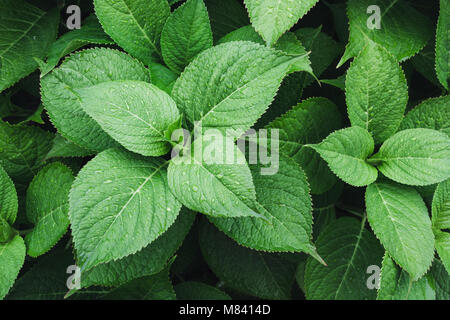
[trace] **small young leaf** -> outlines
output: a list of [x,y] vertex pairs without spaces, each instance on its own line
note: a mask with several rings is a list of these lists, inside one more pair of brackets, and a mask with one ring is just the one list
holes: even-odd
[[450,29],[450,5],[449,1],[445,0],[440,0],[440,11],[438,23],[437,27],[436,40],[436,73],[439,80],[442,85],[449,91],[450,75],[450,39],[449,35]]
[[[347,12],[349,20],[350,30],[349,42],[345,52],[338,66],[342,65],[349,59],[356,56],[362,50],[369,40],[373,41],[384,47],[400,61],[407,59],[413,56],[421,50],[432,36],[432,25],[428,18],[409,5],[407,1],[401,0],[349,0],[347,6]],[[375,16],[376,12],[367,13],[369,7],[377,5],[380,9],[380,16]],[[377,19],[379,19],[380,24],[378,29],[377,23]]]
[[359,127],[349,127],[332,133],[324,140],[318,144],[309,146],[319,153],[323,159],[327,162],[330,168],[340,179],[349,184],[355,186],[365,186],[370,184],[376,180],[378,174],[377,169],[365,161],[373,152],[374,148],[374,143],[370,134],[365,130]]
[[354,218],[344,217],[332,222],[322,231],[318,238],[316,243],[318,252],[326,261],[328,266],[323,266],[317,261],[309,257],[306,264],[304,279],[305,290],[307,299],[314,300],[318,299],[337,300],[359,299],[362,300],[375,300],[377,291],[368,289],[366,282],[367,278],[366,270],[370,265],[380,265],[383,254],[383,249],[373,234],[365,228],[365,219],[361,222]]
[[380,280],[380,287],[378,291],[377,300],[435,300],[436,296],[436,292],[428,276],[425,276],[416,281],[412,281],[407,273],[395,264],[395,262],[391,259],[387,253],[386,253],[383,259]]
[[436,244],[435,242],[436,249],[447,271],[450,272],[450,234],[446,230],[450,229],[450,179],[448,179],[440,183],[436,189],[432,203],[432,224],[436,239]]
[[0,3],[0,32],[1,36],[0,43],[0,92],[11,86],[19,80],[33,72],[38,66],[34,58],[43,59],[47,53],[49,47],[56,37],[59,18],[59,14],[56,9],[46,12],[22,0],[2,0]]
[[269,47],[272,45],[301,18],[319,1],[317,0],[281,0],[276,2],[269,0],[243,0],[248,10],[251,22],[256,31],[260,34]]
[[291,290],[294,280],[295,266],[285,261],[275,254],[270,254],[247,249],[240,246],[215,228],[204,219],[200,224],[199,237],[200,246],[204,258],[211,269],[219,279],[223,281],[226,285],[241,292],[265,299],[273,299],[282,300],[289,299],[291,295]]
[[396,132],[403,118],[408,100],[408,90],[405,77],[401,68],[395,58],[390,55],[384,48],[372,42],[370,42],[361,52],[351,65],[347,73],[346,80],[346,99],[348,110],[348,115],[352,125],[362,127],[371,133],[376,144],[380,144]]
[[12,225],[16,219],[18,208],[18,199],[15,187],[13,182],[0,164],[0,218],[4,219],[8,223]]
[[183,156],[178,156],[171,161],[168,170],[168,182],[171,190],[178,199],[184,205],[192,210],[216,217],[240,217],[247,216],[260,217],[259,213],[255,212],[255,204],[256,196],[251,174],[244,155],[229,137],[222,136],[220,132],[215,135],[210,133],[197,138],[189,150],[185,150]]
[[25,236],[25,240],[28,255],[35,257],[42,255],[52,248],[66,232],[69,225],[68,212],[69,208],[68,199],[70,189],[74,179],[72,171],[61,163],[55,162],[41,169],[38,174],[34,177],[28,189],[26,199],[26,207],[27,217],[30,222],[34,224],[32,231]]
[[181,73],[185,67],[190,63],[197,54],[213,46],[213,40],[211,28],[207,10],[203,0],[189,0],[176,9],[167,20],[162,31],[161,38],[161,48],[164,61],[170,69],[177,73]]
[[378,164],[378,168],[384,175],[393,180],[402,184],[423,186],[441,182],[450,177],[450,139],[448,135],[434,130],[428,129],[419,128],[403,130],[399,132],[384,142],[378,153],[373,156],[370,161]]
[[365,194],[366,202],[367,216],[370,224],[376,235],[386,249],[390,256],[405,270],[409,273],[413,281],[417,280],[425,274],[429,268],[432,262],[434,254],[434,238],[431,223],[426,205],[416,190],[410,187],[400,185],[390,182],[377,182],[368,186]]
[[83,271],[88,270],[98,264],[119,259],[136,252],[152,242],[170,227],[176,219],[181,206],[171,193],[167,185],[166,170],[167,163],[160,159],[152,158],[144,158],[128,152],[116,149],[109,149],[99,154],[80,171],[72,186],[69,197],[69,217],[79,264]]
[[224,292],[220,290],[215,287],[200,282],[194,281],[187,281],[179,284],[174,287],[176,294],[178,300],[231,300],[230,296]]
[[159,41],[164,24],[170,13],[170,8],[167,0],[120,0],[116,1],[110,0],[94,0],[95,12],[106,33],[119,45],[129,53],[147,65],[161,57],[159,46]]
[[72,55],[59,66],[41,80],[41,92],[43,104],[48,112],[50,119],[61,135],[80,146],[90,150],[101,151],[118,145],[108,134],[104,132],[98,124],[83,111],[80,99],[74,90],[93,86],[107,81],[124,80],[136,80],[150,82],[150,74],[144,66],[124,53],[116,50],[101,48],[82,50]]
[[233,41],[213,47],[199,54],[178,79],[172,91],[172,95],[179,109],[184,113],[192,125],[197,121],[205,128],[217,128],[224,132],[228,129],[234,129],[237,137],[250,128],[265,111],[274,97],[282,80],[290,69],[293,64],[305,58],[302,56],[288,56],[278,51],[250,42],[237,42]]
[[2,266],[2,270],[0,274],[0,300],[3,299],[10,289],[16,279],[19,272],[23,265],[26,253],[26,248],[23,239],[17,234],[11,241],[6,243],[0,244],[0,265]]
[[88,156],[94,154],[94,152],[81,147],[74,143],[62,137],[58,132],[53,139],[53,145],[51,149],[47,154],[46,159],[61,157],[65,158],[66,157],[83,157]]
[[113,81],[101,83],[94,86],[74,90],[79,96],[83,110],[89,115],[113,138],[129,150],[147,156],[158,156],[163,155],[169,151],[171,146],[164,133],[171,125],[179,120],[180,116],[177,108],[173,100],[168,94],[151,84],[141,81],[128,81]]

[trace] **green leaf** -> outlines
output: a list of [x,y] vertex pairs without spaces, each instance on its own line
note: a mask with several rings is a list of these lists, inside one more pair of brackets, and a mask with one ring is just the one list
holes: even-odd
[[280,153],[295,160],[300,165],[307,175],[311,189],[311,193],[318,194],[325,192],[331,188],[336,181],[336,178],[330,170],[327,165],[314,150],[304,147],[309,143],[318,143],[328,136],[327,135],[341,127],[341,116],[336,105],[331,101],[325,98],[310,98],[293,107],[290,111],[271,122],[266,128],[271,129],[279,129],[279,147]]
[[161,57],[159,46],[159,41],[164,24],[170,13],[170,8],[166,0],[94,0],[95,12],[106,33],[120,46],[126,51],[147,65]]
[[294,0],[281,0],[276,2],[269,0],[243,0],[246,6],[253,26],[258,33],[263,37],[268,46],[272,45],[301,18],[319,1],[317,0],[304,0],[300,1]]
[[204,219],[200,224],[199,237],[200,246],[204,258],[210,268],[219,279],[225,283],[225,285],[241,292],[264,299],[289,299],[291,295],[291,290],[294,280],[295,266],[287,262],[277,255],[251,250],[240,246],[215,228]]
[[384,175],[393,180],[402,184],[423,186],[441,182],[450,177],[450,139],[448,135],[434,130],[428,129],[419,128],[403,130],[399,132],[384,142],[378,153],[371,158],[370,162],[378,164],[378,168]]
[[41,169],[38,174],[34,177],[28,189],[26,199],[26,211],[28,220],[35,225],[32,231],[25,236],[25,240],[28,255],[35,257],[42,255],[52,248],[66,232],[69,225],[68,213],[69,207],[69,192],[74,179],[72,171],[64,165],[57,162],[55,162]]
[[304,173],[298,164],[288,158],[280,157],[278,171],[273,175],[261,175],[262,165],[250,165],[255,186],[259,212],[266,217],[269,222],[251,217],[229,218],[212,218],[211,221],[222,231],[241,245],[257,250],[276,252],[298,252],[302,251],[311,254],[320,260],[311,241],[312,227],[312,210],[308,184]]
[[413,281],[417,280],[425,274],[431,265],[434,255],[434,238],[427,207],[417,191],[411,187],[399,185],[391,182],[376,182],[367,187],[365,198],[368,221],[377,237],[386,249],[390,256],[405,270],[409,273]]
[[35,57],[43,59],[47,53],[49,46],[56,39],[59,16],[58,10],[53,10],[46,12],[21,0],[3,0],[0,4],[0,19],[1,23],[0,28],[1,37],[0,44],[0,92],[11,86],[19,80],[33,72],[39,66],[34,59]]
[[373,153],[374,147],[374,143],[372,137],[366,130],[359,127],[351,127],[339,130],[332,133],[324,140],[318,144],[309,146],[319,153],[323,159],[327,162],[330,168],[340,179],[349,184],[355,186],[365,186],[370,184],[376,180],[378,174],[376,168],[366,162],[367,157]]
[[176,298],[175,292],[169,277],[169,271],[168,268],[155,275],[148,276],[133,280],[111,291],[103,297],[103,299],[110,300],[175,300]]
[[16,279],[19,272],[23,265],[26,253],[26,248],[23,239],[17,234],[10,242],[2,244],[0,242],[0,264],[2,267],[2,271],[0,274],[0,300],[3,299],[10,289]]
[[2,218],[11,225],[15,222],[17,214],[18,208],[18,199],[15,187],[13,182],[0,164],[0,218]]
[[98,264],[119,259],[136,252],[152,242],[172,225],[180,211],[180,204],[171,194],[167,184],[166,171],[167,162],[154,158],[145,158],[117,149],[109,149],[99,154],[80,171],[72,186],[69,197],[69,215],[78,261],[83,271],[88,270]]
[[211,26],[213,34],[215,40],[219,39],[228,33],[243,26],[250,24],[247,12],[241,2],[236,0],[219,1],[215,0],[204,0],[207,7],[211,22]]
[[397,130],[403,118],[408,100],[408,90],[405,77],[401,68],[395,59],[382,47],[372,42],[370,42],[362,51],[352,64],[347,73],[346,80],[346,99],[348,110],[348,115],[352,125],[362,127],[371,133],[376,144],[381,143],[394,134]]
[[432,223],[433,229],[436,239],[436,244],[435,242],[436,249],[447,271],[450,272],[450,235],[447,230],[450,229],[450,179],[447,179],[439,184],[435,191],[432,203]]
[[184,205],[192,210],[216,217],[225,217],[262,216],[255,212],[255,204],[256,196],[251,174],[244,155],[229,137],[222,136],[220,132],[215,135],[210,132],[195,140],[190,149],[184,150],[184,154],[171,160],[168,170],[168,182],[171,190],[178,199]]
[[184,240],[195,219],[195,214],[187,210],[183,207],[179,215],[173,225],[165,232],[149,245],[136,253],[115,261],[101,264],[87,271],[82,273],[81,282],[82,288],[94,285],[105,286],[114,286],[121,285],[131,280],[145,276],[156,274],[163,270],[167,265],[168,260],[173,256]]
[[141,81],[128,81],[113,81],[100,83],[94,86],[74,90],[79,96],[83,110],[90,116],[113,138],[129,150],[147,156],[157,156],[164,155],[170,150],[171,146],[164,133],[171,125],[179,120],[180,116],[177,108],[173,100],[168,94],[151,84]]
[[304,278],[306,294],[306,298],[312,300],[322,299],[333,300],[375,300],[377,291],[368,289],[366,282],[368,276],[366,272],[368,267],[372,265],[380,265],[383,254],[383,250],[374,235],[365,228],[365,219],[361,222],[354,218],[344,217],[331,222],[320,234],[316,243],[318,252],[324,259],[329,266],[324,266],[310,257],[307,261]]
[[377,300],[435,300],[436,294],[431,280],[427,275],[413,282],[407,272],[398,267],[388,254],[385,254],[382,264],[380,283],[380,288],[378,291]]
[[224,132],[228,129],[235,130],[235,138],[239,136],[253,125],[256,121],[265,111],[274,97],[282,80],[290,69],[291,65],[303,59],[303,56],[287,56],[281,52],[250,42],[237,42],[233,41],[213,47],[199,54],[178,79],[173,88],[172,95],[178,107],[186,116],[188,121],[193,124],[198,121],[204,129],[217,128]]
[[179,284],[174,287],[176,294],[178,300],[231,300],[231,297],[227,294],[219,289],[201,282],[193,281],[186,281]]
[[0,121],[0,164],[12,179],[15,182],[27,183],[37,172],[42,165],[46,155],[51,148],[53,138],[52,134],[34,126],[18,125],[13,125]]
[[83,111],[80,100],[75,90],[92,86],[108,81],[123,80],[136,80],[150,82],[150,76],[148,70],[141,64],[124,53],[114,50],[103,48],[95,48],[81,51],[71,55],[57,68],[41,80],[41,90],[42,100],[52,122],[62,136],[84,148],[97,151],[101,151],[118,145],[108,134],[104,132],[98,124]]
[[[423,48],[432,36],[432,25],[428,18],[419,12],[403,0],[349,0],[347,6],[347,14],[349,19],[350,31],[349,41],[346,50],[338,66],[342,65],[349,59],[358,55],[367,43],[369,39],[386,48],[399,61],[407,59],[415,55]],[[368,15],[367,10],[370,5],[379,6],[381,15],[380,28],[368,29],[368,23],[372,21],[373,13]]]
[[436,300],[450,300],[450,276],[448,272],[442,263],[442,262],[435,258],[431,269],[431,273],[435,281],[436,293]]
[[48,51],[46,62],[40,67],[41,71],[41,77],[45,76],[49,72],[57,65],[61,58],[74,51],[88,44],[112,44],[114,43],[104,32],[96,17],[94,16],[88,16],[83,22],[80,29],[75,29],[64,34],[54,42],[53,42]]
[[152,63],[148,66],[150,71],[152,83],[162,90],[170,95],[172,91],[173,86],[175,82],[178,77],[178,75],[169,69],[162,65],[157,63]]
[[65,158],[66,157],[83,157],[88,156],[94,154],[94,152],[81,147],[74,143],[62,137],[58,132],[53,140],[53,145],[51,149],[47,154],[46,159],[61,157]]
[[6,243],[10,241],[16,236],[18,232],[13,228],[11,226],[4,218],[0,216],[0,243]]
[[213,46],[213,40],[211,28],[207,10],[203,0],[188,0],[174,11],[167,20],[162,31],[161,38],[161,48],[164,61],[170,69],[177,73],[181,73],[185,67],[190,63],[197,54]]
[[450,30],[450,3],[445,0],[440,0],[440,11],[437,28],[436,37],[436,73],[439,80],[442,85],[449,91],[450,75],[450,38],[449,34]]
[[425,100],[409,112],[405,117],[402,122],[399,130],[419,128],[424,128],[433,129],[445,133],[450,137],[450,95]]

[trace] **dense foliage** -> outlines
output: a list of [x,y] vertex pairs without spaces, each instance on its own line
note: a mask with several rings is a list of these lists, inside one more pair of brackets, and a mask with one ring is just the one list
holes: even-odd
[[77,19],[60,4],[35,0],[0,0],[0,299],[244,299],[450,299],[450,43],[450,2],[446,0],[354,0],[340,1],[306,0],[74,0],[82,15],[81,29],[68,30],[69,20]]

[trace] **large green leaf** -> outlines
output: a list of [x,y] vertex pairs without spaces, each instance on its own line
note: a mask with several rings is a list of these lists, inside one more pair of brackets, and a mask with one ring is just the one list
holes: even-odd
[[6,243],[0,244],[0,265],[2,266],[2,270],[0,273],[0,300],[3,299],[10,289],[16,279],[19,272],[23,265],[26,253],[26,248],[23,239],[17,234],[10,242]]
[[440,11],[437,29],[436,38],[436,73],[439,80],[442,85],[449,91],[450,75],[450,9],[450,5],[449,1],[445,0],[440,0]]
[[55,161],[41,170],[33,179],[28,189],[26,199],[26,211],[28,220],[35,225],[32,231],[25,236],[25,240],[28,256],[36,257],[45,253],[55,245],[67,230],[69,223],[68,215],[69,205],[69,192],[74,179],[72,171],[64,165]]
[[106,33],[119,45],[132,55],[147,65],[161,57],[159,46],[159,41],[164,24],[170,13],[170,8],[166,0],[94,0],[95,10],[96,14]]
[[417,191],[411,187],[399,185],[391,182],[376,182],[367,187],[365,198],[366,202],[367,216],[370,224],[374,232],[392,258],[405,270],[411,275],[413,281],[415,281],[425,274],[431,265],[434,255],[434,238],[427,207]]
[[265,111],[274,97],[283,78],[290,69],[291,65],[305,58],[304,56],[290,56],[252,42],[237,42],[233,41],[213,47],[199,54],[178,79],[173,88],[172,95],[178,107],[192,124],[197,121],[204,128],[217,128],[224,132],[228,129],[234,129],[236,138],[250,128]]
[[69,217],[79,264],[83,271],[101,263],[119,259],[136,252],[152,242],[172,225],[178,214],[181,206],[171,193],[167,185],[166,170],[167,162],[154,158],[145,158],[117,149],[110,149],[101,153],[82,168],[74,182],[69,197]]
[[436,296],[436,293],[433,287],[432,280],[427,276],[425,276],[416,281],[411,281],[409,274],[396,265],[394,261],[390,258],[388,254],[385,254],[382,264],[380,283],[380,287],[378,291],[377,300],[435,300]]
[[190,149],[184,151],[184,155],[173,158],[168,169],[168,180],[171,191],[186,207],[199,212],[216,217],[229,217],[260,216],[255,210],[255,189],[249,167],[243,154],[229,137],[222,136],[220,132],[216,134],[208,133],[195,140]]
[[13,125],[0,121],[0,163],[14,182],[26,183],[34,176],[42,165],[46,155],[52,146],[53,135],[37,127],[22,125]]
[[267,0],[243,0],[249,13],[250,19],[255,29],[264,39],[268,46],[270,46],[277,42],[281,35],[287,31],[302,17],[319,1],[317,0],[281,0],[277,1]]
[[294,280],[295,266],[287,262],[275,254],[270,254],[247,249],[239,245],[219,231],[210,224],[205,219],[200,223],[199,238],[200,246],[204,258],[211,269],[219,279],[223,281],[225,285],[241,292],[265,299],[289,299],[291,295],[291,290]]
[[103,130],[129,150],[147,156],[159,156],[168,152],[171,147],[169,141],[171,132],[166,133],[172,124],[180,122],[180,115],[174,102],[168,94],[151,84],[141,81],[128,81],[113,81],[101,83],[94,86],[74,90],[79,96],[83,110],[101,125]]
[[0,218],[4,219],[7,222],[12,225],[16,219],[18,208],[18,199],[15,187],[13,182],[1,165],[0,167]]
[[167,66],[176,73],[181,73],[185,67],[190,63],[197,54],[209,48],[213,45],[213,40],[211,28],[207,10],[203,0],[189,0],[175,10],[168,19],[162,31],[161,38],[161,45],[162,55]]
[[[339,64],[339,66],[346,62],[350,58],[357,56],[370,39],[384,47],[400,61],[411,57],[418,53],[426,44],[432,36],[432,26],[428,18],[409,5],[407,1],[401,0],[349,0],[347,6],[347,12],[349,20],[350,30],[349,42],[347,46],[346,51]],[[371,15],[367,14],[367,10],[370,6],[378,6],[380,9],[380,28],[368,29],[368,22],[372,22]]]
[[378,169],[386,176],[391,179],[402,184],[423,186],[437,183],[445,180],[450,177],[450,139],[448,135],[431,129],[418,128],[404,130],[399,132],[384,142],[378,153],[373,156],[370,161],[378,165]]
[[427,128],[440,131],[450,136],[450,95],[425,100],[413,109],[406,115],[401,124],[399,130],[418,128]]
[[374,148],[374,143],[372,137],[366,130],[359,127],[351,127],[339,130],[332,133],[324,140],[318,144],[309,146],[319,153],[323,159],[327,162],[330,168],[340,179],[349,184],[355,186],[363,186],[368,185],[376,180],[378,174],[377,169],[365,161],[373,152]]
[[361,222],[354,218],[344,217],[331,222],[320,234],[316,243],[318,252],[325,260],[328,266],[324,266],[310,257],[307,261],[305,270],[304,281],[307,299],[316,300],[316,299],[339,300],[357,299],[360,300],[374,300],[376,297],[376,290],[370,290],[367,286],[367,268],[372,265],[380,265],[383,254],[383,250],[374,235],[365,228],[365,219]]
[[227,235],[242,245],[253,249],[265,251],[294,252],[302,251],[311,254],[320,260],[311,241],[312,227],[312,211],[308,185],[305,174],[298,164],[288,158],[280,157],[278,171],[273,175],[261,175],[262,165],[250,165],[256,192],[259,211],[269,222],[251,217],[229,218],[215,218],[211,219],[214,224]]
[[42,100],[52,122],[62,136],[85,148],[97,151],[102,151],[117,144],[108,134],[104,132],[98,124],[83,111],[80,99],[74,90],[93,86],[107,81],[122,80],[137,80],[150,82],[150,74],[144,66],[124,53],[114,50],[103,48],[98,48],[80,51],[72,55],[59,66],[41,80],[41,90]]
[[44,58],[47,53],[49,47],[56,37],[59,18],[59,13],[56,9],[46,12],[22,0],[2,0],[0,3],[0,33],[1,37],[0,42],[0,92],[9,87],[22,78],[33,72],[38,66],[34,58]]
[[372,42],[370,42],[361,52],[351,65],[347,73],[346,80],[346,99],[349,118],[353,126],[359,126],[365,129],[371,133],[376,144],[381,143],[396,132],[402,120],[408,100],[408,90],[405,77],[401,68],[395,58],[388,53],[384,48]]
[[307,175],[312,194],[320,194],[330,189],[336,181],[336,178],[330,170],[327,165],[315,151],[304,146],[309,143],[319,143],[331,133],[341,127],[341,116],[336,105],[331,101],[325,98],[310,98],[293,107],[290,111],[271,122],[266,128],[279,130],[279,152],[295,160],[303,169]]
[[432,203],[432,224],[436,239],[436,244],[435,242],[436,249],[447,271],[450,272],[450,235],[448,231],[450,228],[450,179],[448,179],[440,183],[436,189]]

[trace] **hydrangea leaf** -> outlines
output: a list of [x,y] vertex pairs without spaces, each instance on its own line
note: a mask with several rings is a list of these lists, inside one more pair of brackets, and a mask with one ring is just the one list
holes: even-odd
[[317,0],[282,0],[278,1],[264,0],[243,0],[247,8],[251,22],[256,31],[260,34],[269,47],[272,45],[301,18],[319,1]]
[[190,123],[199,122],[204,129],[217,128],[224,132],[228,129],[235,130],[237,137],[250,128],[265,111],[273,99],[281,82],[293,64],[305,58],[302,56],[288,56],[278,51],[250,42],[240,42],[234,41],[216,46],[205,51],[198,55],[178,79],[173,88],[172,95],[179,109],[183,112]]
[[124,80],[136,80],[150,82],[150,74],[144,66],[124,53],[115,50],[103,48],[95,48],[81,51],[71,55],[59,66],[41,80],[41,90],[42,100],[52,122],[62,136],[84,148],[97,151],[102,151],[111,147],[118,146],[116,142],[82,109],[80,99],[74,90],[93,86],[107,81]]
[[432,224],[436,239],[436,244],[435,242],[436,249],[447,271],[450,272],[450,234],[446,230],[450,229],[450,179],[448,179],[439,184],[435,191],[432,203]]
[[407,113],[400,126],[399,130],[419,128],[424,128],[433,129],[445,133],[450,137],[450,95],[428,99],[424,101]]
[[219,1],[213,0],[204,0],[207,7],[211,22],[211,26],[213,34],[215,40],[219,39],[228,33],[243,26],[247,25],[250,23],[248,15],[243,5],[240,1],[236,0]]
[[332,133],[325,139],[321,143],[309,146],[319,153],[322,158],[327,162],[330,168],[340,179],[349,184],[355,186],[363,186],[368,185],[376,180],[378,173],[376,168],[366,162],[367,157],[373,153],[374,147],[374,142],[371,136],[366,130],[359,127],[351,127],[339,130]]
[[354,218],[344,217],[336,220],[329,224],[320,234],[316,242],[318,253],[324,258],[328,266],[323,266],[317,261],[309,257],[307,261],[304,277],[304,283],[306,294],[306,298],[312,300],[322,299],[333,300],[374,300],[376,297],[376,290],[370,290],[367,286],[367,268],[372,265],[380,265],[384,253],[383,249],[373,234],[365,228],[365,219],[361,222]]
[[8,223],[12,225],[16,219],[18,208],[18,199],[15,187],[13,182],[0,164],[0,218],[4,219]]
[[252,177],[244,155],[233,142],[231,138],[224,136],[219,132],[215,135],[210,132],[196,139],[190,148],[171,160],[168,170],[168,180],[171,191],[185,206],[192,210],[216,217],[241,217],[246,216],[261,217],[259,213],[255,212],[255,203],[256,197]]
[[408,100],[408,90],[405,77],[402,70],[395,59],[382,47],[372,42],[370,42],[361,52],[351,65],[347,73],[346,80],[346,99],[348,110],[348,115],[352,125],[362,127],[371,133],[376,144],[381,143],[395,133],[400,125],[405,111]]
[[46,156],[46,159],[61,157],[65,158],[68,157],[83,157],[88,156],[94,154],[94,152],[81,147],[74,143],[68,140],[63,137],[58,133],[54,136],[52,147]]
[[178,110],[173,100],[168,94],[151,84],[141,81],[112,81],[100,83],[94,86],[74,90],[80,98],[82,109],[90,116],[113,138],[129,150],[147,156],[159,156],[168,152],[171,146],[164,132],[174,123],[178,122],[180,117]]
[[200,247],[204,258],[210,268],[220,280],[221,280],[228,286],[238,291],[264,299],[268,299],[285,300],[291,298],[291,289],[294,282],[295,265],[288,263],[279,256],[275,254],[271,254],[247,249],[239,245],[210,224],[204,219],[201,223],[199,229],[199,237]]
[[96,265],[125,257],[138,251],[156,239],[172,225],[178,215],[181,205],[172,195],[167,184],[166,171],[167,162],[154,158],[144,158],[128,152],[116,149],[109,149],[99,154],[80,171],[72,186],[69,197],[69,217],[79,264],[83,271],[88,270]]
[[4,298],[10,289],[16,279],[21,268],[24,262],[26,253],[26,248],[23,239],[17,234],[11,241],[6,243],[0,244],[0,264],[2,267],[2,271],[0,274],[0,300]]
[[432,280],[427,276],[425,276],[416,281],[411,281],[409,274],[396,265],[394,261],[390,258],[388,254],[385,254],[382,264],[380,283],[380,287],[378,291],[377,300],[435,300],[436,296],[436,292],[432,283]]
[[69,225],[68,213],[69,207],[69,192],[74,179],[72,171],[65,165],[55,162],[41,169],[38,174],[33,178],[27,191],[26,202],[26,211],[28,220],[35,225],[32,231],[25,236],[25,240],[28,255],[35,257],[42,255],[52,248],[66,232]]
[[11,86],[19,80],[33,72],[38,66],[34,58],[44,58],[47,53],[49,47],[56,37],[57,33],[59,18],[59,13],[56,9],[46,12],[22,0],[3,0],[0,4],[0,31],[1,35],[0,46],[0,92]]
[[438,79],[445,89],[449,90],[450,76],[450,35],[449,37],[450,29],[450,3],[445,0],[440,0],[440,10],[437,29],[436,38],[436,72]]
[[227,294],[219,289],[201,282],[193,281],[187,281],[178,284],[174,288],[178,300],[231,300],[231,297]]
[[333,131],[341,128],[341,116],[336,105],[331,101],[325,98],[311,98],[298,104],[285,114],[271,122],[266,129],[279,129],[279,147],[280,153],[295,160],[300,165],[307,175],[312,194],[319,194],[328,191],[336,181],[336,178],[320,155],[312,149],[304,147],[308,143],[319,143]]
[[[432,25],[428,18],[419,12],[404,0],[350,0],[347,4],[347,13],[349,20],[350,31],[349,40],[346,50],[338,65],[339,67],[349,59],[358,55],[367,43],[368,40],[373,41],[384,47],[399,61],[407,59],[418,53],[426,44],[432,36]],[[369,28],[368,24],[374,22],[366,10],[371,6],[378,6],[380,9],[380,28],[378,29],[375,22],[374,27]]]
[[378,169],[386,176],[391,179],[402,184],[423,186],[441,182],[450,177],[450,139],[447,134],[431,129],[417,128],[404,130],[397,133],[383,143],[378,153],[371,158],[370,162],[377,164]]
[[450,300],[450,276],[448,272],[440,260],[435,259],[431,269],[431,273],[435,281],[436,293],[436,300]]
[[181,73],[185,67],[191,62],[196,55],[213,46],[213,41],[212,32],[207,10],[203,0],[188,0],[174,11],[167,20],[162,31],[161,38],[161,50],[164,61],[170,69],[177,73]]
[[165,23],[170,14],[170,8],[168,2],[164,0],[94,0],[95,11],[98,18],[106,33],[120,46],[126,51],[147,65],[161,57],[159,43],[162,30]]
[[376,182],[367,187],[365,198],[368,220],[375,234],[386,249],[390,256],[405,270],[409,273],[413,281],[417,280],[425,274],[431,265],[434,255],[434,238],[427,207],[417,191],[411,187],[399,185],[391,182]]

